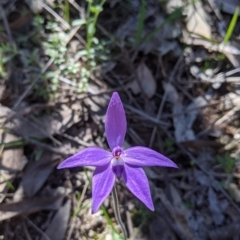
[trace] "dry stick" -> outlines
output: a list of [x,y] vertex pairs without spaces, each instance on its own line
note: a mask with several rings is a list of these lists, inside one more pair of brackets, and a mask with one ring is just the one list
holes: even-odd
[[39,233],[43,236],[44,236],[46,240],[50,240],[50,238],[36,225],[28,218],[26,217],[24,217],[28,223],[30,225]]
[[165,127],[169,127],[170,125],[170,124],[159,120],[155,118],[150,116],[146,113],[129,105],[128,104],[124,104],[124,106],[127,110],[128,109],[133,112],[143,117],[152,122],[156,124],[158,124]]
[[48,144],[43,143],[36,140],[30,138],[26,136],[22,135],[15,131],[12,132],[16,135],[17,135],[21,137],[28,142],[35,145],[39,147],[47,150],[60,155],[64,157],[67,157],[69,154],[66,153],[61,151],[56,148],[52,147]]
[[[167,92],[165,91],[160,105],[156,119],[157,120],[159,121],[160,117],[162,113],[163,109],[167,96]],[[178,60],[174,67],[174,68],[171,74],[169,82],[171,82],[172,81],[176,71],[179,66],[179,64],[180,64],[182,60],[182,55]],[[152,132],[151,138],[150,139],[149,148],[153,148],[152,147],[155,137],[157,130],[157,126],[154,126],[154,128]]]
[[119,204],[118,199],[117,190],[115,186],[113,188],[113,201],[114,209],[115,217],[118,223],[121,227],[124,237],[125,240],[127,240],[127,233],[124,223],[122,221],[120,212],[119,208]]
[[[87,180],[86,182],[83,189],[80,199],[77,204],[77,208],[79,208],[82,203],[83,200],[87,190],[89,183]],[[70,226],[71,226],[66,239],[69,240],[71,239],[71,236],[74,228],[76,224],[76,217],[70,222]]]
[[67,134],[63,133],[63,134],[60,135],[66,138],[71,141],[78,143],[78,144],[83,146],[86,147],[90,147],[93,145],[82,140],[71,136]]
[[131,239],[135,239],[135,235],[133,225],[132,218],[130,213],[127,209],[126,214],[127,220],[127,224],[129,232],[129,236],[130,234],[129,238]]
[[[65,28],[65,29],[70,30],[71,28],[71,26],[60,16],[53,10],[47,5],[45,3],[41,2],[42,5],[44,9],[54,16],[58,21],[62,23]],[[85,44],[86,43],[84,39],[77,33],[75,35],[82,44]]]
[[23,230],[24,232],[27,240],[32,240],[31,236],[30,235],[25,222],[24,221],[22,222]]
[[62,23],[65,28],[66,29],[70,29],[70,25],[62,18],[54,11],[46,4],[45,3],[41,1],[40,3],[42,4],[43,8],[55,17],[58,21]]

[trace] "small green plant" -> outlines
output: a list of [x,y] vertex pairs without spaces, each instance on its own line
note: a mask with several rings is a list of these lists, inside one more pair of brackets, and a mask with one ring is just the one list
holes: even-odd
[[164,146],[168,152],[173,152],[175,150],[174,145],[174,143],[171,139],[167,138],[164,142]]
[[187,200],[182,202],[185,207],[189,209],[194,209],[194,205],[190,202],[192,201]]
[[232,158],[229,153],[226,153],[222,156],[217,156],[217,159],[220,164],[221,164],[225,172],[229,174],[230,173],[232,172],[234,167],[236,163],[236,159]]
[[0,178],[1,182],[3,178],[3,182],[5,182],[8,188],[14,191],[15,189],[15,188],[11,182],[7,179],[0,173]]
[[5,77],[6,77],[7,73],[6,74],[5,64],[6,64],[10,61],[16,56],[20,53],[19,52],[17,49],[16,45],[13,45],[13,47],[8,43],[0,43],[0,76]]
[[[96,3],[98,2],[93,0],[88,0],[88,6],[86,18],[86,22],[87,44],[87,49],[88,57],[91,57],[90,56],[90,52],[92,47],[92,43],[94,43],[93,39],[95,35],[96,29],[97,20],[100,13],[102,12],[104,3],[107,1],[105,0],[101,0],[100,3]],[[89,59],[91,58],[87,58]]]
[[[78,85],[78,92],[80,92],[85,91],[88,83],[88,79],[89,79],[93,71],[97,65],[97,56],[101,58],[104,56],[103,52],[104,48],[101,46],[103,46],[96,37],[95,35],[97,22],[99,15],[103,10],[103,6],[106,1],[107,0],[101,0],[100,2],[96,0],[87,0],[88,4],[87,10],[86,19],[85,21],[81,20],[75,21],[74,22],[75,25],[79,25],[86,24],[86,38],[87,42],[86,46],[86,50],[81,50],[80,54],[88,59],[87,60],[86,65],[82,68],[80,73],[81,77],[81,80]],[[102,52],[99,54],[97,53]]]

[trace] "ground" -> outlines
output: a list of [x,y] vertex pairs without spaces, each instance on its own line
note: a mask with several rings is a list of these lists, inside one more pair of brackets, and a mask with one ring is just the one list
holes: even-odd
[[198,1],[152,0],[98,0],[78,1],[70,0],[4,0],[0,2],[0,135],[0,239],[8,240],[25,239],[71,240],[78,239],[122,239],[122,232],[114,214],[112,195],[106,199],[100,210],[95,214],[91,215],[91,180],[94,167],[89,167],[57,170],[57,165],[69,156],[89,146],[98,146],[108,150],[104,129],[105,114],[112,92],[117,91],[122,99],[126,114],[128,126],[124,146],[147,146],[165,155],[178,165],[178,169],[153,167],[144,169],[148,177],[155,208],[153,213],[130,193],[122,181],[117,182],[117,187],[121,216],[127,230],[129,239],[176,240],[239,239],[240,201],[240,143],[239,119],[240,107],[240,41],[239,1],[207,0]]

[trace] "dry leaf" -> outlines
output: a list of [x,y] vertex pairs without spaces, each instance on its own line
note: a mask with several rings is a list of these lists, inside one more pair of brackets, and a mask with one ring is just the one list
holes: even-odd
[[[27,162],[27,158],[24,156],[23,152],[23,148],[19,147],[21,148],[12,148],[4,150],[0,159],[0,165],[4,168],[8,170],[15,171],[20,171],[23,169]],[[4,143],[9,143],[20,140],[20,138],[16,136],[11,134],[5,133],[0,130],[0,134],[1,142]]]
[[[60,208],[55,215],[48,227],[45,233],[51,240],[63,240],[66,232],[67,226],[68,228],[68,223],[70,215],[71,206],[71,202],[72,201],[68,200],[63,207]],[[44,236],[43,238],[42,236],[41,240],[45,240]]]
[[[156,50],[159,51],[162,56],[166,54],[171,51],[174,56],[178,58],[181,53],[181,48],[180,46],[175,39],[177,37],[181,34],[181,29],[175,24],[170,23],[166,22],[160,30],[155,33],[149,40],[143,42],[138,48],[138,50],[142,51],[146,54],[147,54]],[[149,23],[150,26],[146,25],[143,32],[142,36],[148,36],[165,21],[165,17],[160,15],[158,14],[154,16],[153,21],[151,24]],[[153,11],[151,17],[155,14],[154,13]]]
[[189,4],[188,8],[187,9],[187,22],[186,26],[188,31],[194,33],[194,34],[203,36],[207,38],[211,38],[211,28],[209,24],[209,20],[207,15],[204,10],[203,5],[200,1],[197,1],[197,2]]
[[216,225],[221,225],[223,223],[224,219],[224,215],[220,207],[220,204],[218,200],[217,196],[213,189],[210,187],[208,191],[208,197],[209,207],[211,214],[213,220]]
[[223,226],[212,230],[208,232],[209,236],[211,240],[224,240],[228,239],[237,240],[239,239],[239,232],[240,226],[239,221],[236,221],[236,222],[228,224],[229,225],[223,225]]
[[24,117],[8,108],[0,105],[0,124],[3,124],[7,117],[12,116],[11,121],[5,122],[5,127],[17,135],[29,138],[30,137],[39,138],[37,139],[51,138],[53,141],[52,134],[59,134],[63,133],[74,124],[81,120],[81,108],[78,103],[71,105],[71,108],[66,105],[62,105],[60,109],[56,109],[50,116],[46,116],[46,115],[42,117],[36,118],[32,116]]
[[187,221],[189,219],[192,213],[191,213],[190,209],[187,208],[183,203],[182,198],[179,193],[177,189],[173,186],[175,185],[170,184],[169,187],[171,194],[171,196],[173,200],[173,206],[174,206],[177,213],[185,217]]
[[25,214],[23,215],[44,210],[58,210],[61,205],[63,198],[63,196],[57,195],[58,196],[48,197],[39,197],[32,199],[27,199],[20,202],[13,203],[9,204],[0,204],[0,221],[2,221],[13,217],[18,215]]
[[[42,12],[43,7],[42,4],[43,0],[25,0],[25,1],[29,6],[29,7],[33,13],[37,14]],[[47,0],[47,4],[50,4],[52,1]]]
[[[134,94],[138,94],[142,92],[140,91],[144,91],[144,92],[148,97],[149,98],[153,97],[156,91],[157,85],[156,87],[156,82],[149,68],[142,62],[138,67],[136,71],[138,79],[139,80],[135,79],[130,85],[130,89],[132,90]],[[140,82],[141,86],[139,86],[139,84]]]
[[59,156],[53,153],[48,152],[44,152],[39,160],[29,165],[23,175],[22,183],[24,190],[24,191],[28,197],[33,197],[37,192],[43,185],[48,178],[53,169],[57,164],[57,160],[59,159]]
[[32,18],[32,14],[29,12],[20,16],[12,22],[9,25],[9,27],[12,29],[16,29],[14,30],[22,28],[24,25],[29,24],[30,24],[31,20],[30,19]]
[[[239,5],[239,0],[226,0],[228,1],[224,0],[209,0],[212,2],[216,4],[220,10],[224,11],[225,12],[230,14],[234,14],[234,13],[236,9]],[[239,14],[240,16],[240,13]]]
[[240,201],[240,189],[237,184],[233,183],[230,183],[228,189],[230,193],[230,194],[237,203],[239,203]]
[[159,217],[155,218],[153,218],[155,219],[151,222],[149,227],[151,240],[160,240],[158,239],[165,240],[176,240],[176,238],[168,224],[163,218]]
[[204,97],[202,96],[196,97],[192,102],[192,103],[187,106],[186,111],[187,112],[186,117],[186,125],[188,129],[192,128],[192,126],[200,110],[208,104],[207,99],[208,101],[211,97],[211,95],[209,95],[206,93]]
[[170,83],[164,83],[163,85],[167,98],[173,105],[172,113],[174,114],[173,121],[175,130],[174,131],[174,135],[177,142],[181,142],[186,141],[193,140],[195,139],[195,135],[191,128],[191,127],[188,126],[188,122],[186,120],[186,115],[182,112],[184,112],[184,105],[183,107],[182,101],[177,91],[174,86]]

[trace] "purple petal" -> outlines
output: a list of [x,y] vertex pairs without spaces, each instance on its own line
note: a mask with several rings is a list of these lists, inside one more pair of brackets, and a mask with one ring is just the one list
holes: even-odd
[[176,164],[174,162],[163,155],[149,148],[136,146],[138,147],[133,147],[128,149],[124,151],[125,155],[124,157],[124,161],[135,166],[140,166],[138,167],[145,166],[156,166],[171,167],[178,168]]
[[145,173],[142,168],[134,167],[132,167],[127,164],[125,164],[124,167],[123,178],[127,187],[128,187],[131,192],[147,206],[150,210],[154,211],[154,208],[151,196],[148,180]]
[[94,147],[89,147],[68,158],[58,165],[57,169],[68,168],[83,166],[101,166],[105,165],[110,162],[112,158],[112,154],[110,152],[100,148]]
[[114,92],[109,103],[106,115],[105,126],[106,135],[109,146],[110,146],[111,150],[115,147],[119,146],[121,147],[123,143],[126,132],[126,118],[124,109],[120,98],[117,92]]
[[103,202],[109,195],[114,185],[115,180],[115,176],[112,170],[111,165],[112,164],[107,164],[107,165],[99,167],[97,167],[93,174],[92,191],[92,213],[94,213],[98,210],[100,206]]

